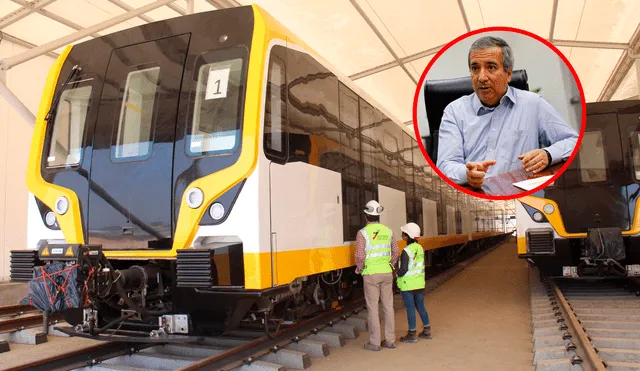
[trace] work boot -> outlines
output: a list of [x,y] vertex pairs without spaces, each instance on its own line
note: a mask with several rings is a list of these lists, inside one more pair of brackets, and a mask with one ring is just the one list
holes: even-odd
[[364,346],[365,349],[373,351],[380,351],[380,346],[378,346],[374,345],[369,342],[367,342]]
[[409,331],[407,335],[400,338],[401,343],[402,342],[411,343],[417,343],[418,341],[416,334],[416,331]]
[[426,327],[424,327],[422,332],[419,335],[419,337],[427,339],[431,339],[432,338],[430,328],[430,326]]
[[387,348],[391,349],[395,349],[396,347],[395,343],[390,343],[385,340],[384,339],[381,343],[381,346]]

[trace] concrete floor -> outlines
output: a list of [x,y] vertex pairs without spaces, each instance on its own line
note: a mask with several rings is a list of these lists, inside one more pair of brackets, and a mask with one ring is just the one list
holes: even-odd
[[0,282],[0,306],[15,305],[19,303],[19,301],[26,297],[28,293],[27,283],[4,282]]
[[[322,359],[314,358],[310,371],[359,370],[484,370],[501,371],[535,370],[531,365],[532,355],[528,280],[526,264],[517,258],[515,242],[507,242],[469,266],[463,271],[426,295],[425,302],[432,326],[433,340],[421,340],[416,344],[399,343],[399,338],[407,332],[406,313],[400,296],[396,296],[394,305],[396,309],[396,331],[399,347],[393,350],[385,349],[379,352],[366,351],[362,347],[368,339],[368,333],[362,333],[357,340],[349,340],[344,348],[331,350],[329,357]],[[0,370],[20,363],[27,357],[32,359],[49,356],[63,349],[89,347],[94,341],[76,338],[50,338],[50,343],[33,346],[11,344],[12,351],[0,356]],[[22,291],[17,287],[4,286],[4,299],[8,299],[7,292]],[[422,323],[418,316],[418,327]]]
[[[532,354],[528,279],[525,263],[517,258],[515,242],[506,242],[444,284],[425,296],[425,303],[431,321],[433,339],[427,340],[422,339],[416,344],[399,343],[399,338],[407,332],[406,314],[400,297],[396,297],[396,320],[397,348],[373,352],[362,349],[363,344],[368,341],[368,334],[364,333],[357,339],[349,342],[345,348],[331,350],[329,357],[322,359],[313,359],[310,371],[359,370],[454,370],[458,371],[471,370],[512,371],[535,370],[531,364]],[[423,325],[418,317],[418,326]]]

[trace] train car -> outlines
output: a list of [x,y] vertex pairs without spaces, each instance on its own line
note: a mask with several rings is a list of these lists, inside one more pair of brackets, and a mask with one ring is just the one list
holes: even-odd
[[578,153],[566,171],[548,187],[530,196],[519,199],[516,204],[518,256],[529,260],[540,267],[542,273],[549,276],[583,277],[632,276],[640,275],[640,212],[638,205],[640,190],[640,99],[608,102],[588,103],[585,133]]
[[[430,252],[447,248],[457,254],[466,244],[485,243],[501,233],[472,230],[472,222],[445,230],[438,230],[441,222],[461,208],[434,189],[430,170],[414,139],[374,103],[261,8],[248,6],[183,16],[140,26],[67,47],[50,70],[35,127],[27,177],[30,199],[28,250],[38,252],[34,260],[12,268],[12,277],[33,276],[29,301],[35,305],[37,293],[54,276],[62,300],[45,300],[37,306],[50,312],[63,311],[68,322],[76,326],[71,334],[99,337],[114,330],[127,332],[126,339],[149,338],[150,331],[157,336],[213,334],[254,323],[270,333],[283,323],[296,321],[315,312],[335,308],[360,293],[361,277],[354,274],[355,233],[364,226],[363,209],[367,200],[376,199],[385,207],[380,221],[391,227],[399,240],[401,224],[416,220],[426,233],[421,242]],[[25,252],[13,251],[16,262]],[[470,220],[475,217],[467,210],[464,216]]]

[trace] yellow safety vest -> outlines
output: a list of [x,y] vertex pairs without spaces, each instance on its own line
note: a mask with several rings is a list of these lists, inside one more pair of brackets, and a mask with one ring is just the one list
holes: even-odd
[[397,282],[398,288],[402,291],[408,291],[425,288],[424,250],[420,244],[414,242],[403,249],[405,250],[408,256],[408,269],[404,276],[398,278]]
[[387,227],[378,223],[371,223],[360,230],[365,239],[366,244],[365,249],[365,267],[361,275],[387,273],[392,273],[391,260],[391,230]]

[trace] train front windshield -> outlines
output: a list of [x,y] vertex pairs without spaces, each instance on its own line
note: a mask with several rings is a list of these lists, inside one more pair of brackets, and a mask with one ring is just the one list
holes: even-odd
[[[79,196],[86,223],[89,243],[101,244],[108,250],[155,248],[166,249],[171,247],[184,188],[193,181],[231,165],[240,156],[242,125],[247,72],[248,48],[239,46],[199,53],[190,63],[187,57],[189,50],[176,48],[177,41],[187,41],[186,36],[174,36],[169,38],[124,47],[111,56],[100,95],[100,81],[79,75],[69,81],[57,100],[55,116],[44,155],[47,171],[54,180],[63,173],[78,173],[82,178],[73,178],[70,185]],[[175,53],[174,59],[165,58],[158,50]],[[83,178],[89,188],[82,188]]]

